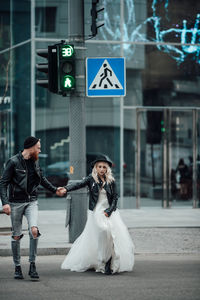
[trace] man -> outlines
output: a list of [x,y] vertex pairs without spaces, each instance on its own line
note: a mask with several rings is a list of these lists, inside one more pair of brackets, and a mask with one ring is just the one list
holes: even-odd
[[35,137],[30,136],[24,140],[24,150],[9,159],[7,163],[1,179],[0,180],[0,195],[3,207],[3,211],[8,215],[11,215],[12,231],[11,245],[15,267],[15,272],[14,279],[23,279],[23,276],[20,263],[20,241],[23,236],[22,231],[22,219],[24,215],[27,219],[28,223],[30,240],[29,255],[30,268],[29,273],[30,277],[38,279],[39,276],[36,270],[35,259],[36,259],[38,239],[40,235],[37,224],[38,214],[37,189],[39,185],[41,185],[52,192],[57,194],[59,196],[63,196],[65,192],[62,187],[57,188],[50,183],[43,175],[39,165],[38,158],[41,148],[40,140]]

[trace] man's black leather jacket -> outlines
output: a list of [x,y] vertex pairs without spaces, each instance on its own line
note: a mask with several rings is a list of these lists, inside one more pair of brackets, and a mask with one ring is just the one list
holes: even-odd
[[[23,157],[21,152],[20,152],[9,159],[7,163],[1,179],[0,180],[0,194],[2,205],[9,204],[9,202],[27,202],[32,201],[37,199],[37,189],[40,184],[55,194],[57,188],[52,185],[43,175],[39,165],[38,161],[35,162],[35,166],[36,176],[35,183],[31,192],[29,194],[27,191],[27,187],[28,171],[26,167],[26,164]],[[9,193],[7,193],[8,187],[9,189]]]
[[[96,182],[92,176],[91,174],[84,179],[78,183],[70,184],[66,186],[67,192],[70,192],[87,186],[89,190],[89,210],[93,211],[97,203],[99,195],[100,188],[101,188],[103,184],[103,183],[99,178],[99,183]],[[116,185],[114,181],[111,183],[106,183],[103,187],[104,188],[106,192],[109,205],[109,206],[105,211],[108,215],[109,216],[110,216],[112,212],[116,210],[117,206],[118,197],[116,189]]]

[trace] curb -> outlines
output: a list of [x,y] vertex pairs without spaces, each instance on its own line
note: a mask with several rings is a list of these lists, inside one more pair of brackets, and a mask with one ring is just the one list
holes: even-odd
[[[38,248],[37,251],[37,255],[39,256],[56,255],[66,255],[69,251],[71,247],[66,247],[68,248]],[[3,256],[5,257],[12,256],[12,252],[11,249],[0,249],[0,257]],[[27,249],[21,248],[21,256],[29,256],[29,249]]]
[[[37,252],[37,256],[65,255],[67,255],[71,247],[66,247],[68,248],[39,248]],[[182,255],[189,256],[200,257],[200,253],[198,252],[136,252],[133,254],[138,256],[140,255],[144,256],[159,255]],[[0,249],[0,257],[12,257],[12,254],[11,249]],[[21,256],[29,256],[29,249],[26,249],[22,248],[21,251]]]

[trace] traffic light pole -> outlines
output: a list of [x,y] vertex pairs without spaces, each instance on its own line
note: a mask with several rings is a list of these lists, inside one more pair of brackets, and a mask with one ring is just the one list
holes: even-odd
[[[86,136],[85,113],[85,53],[84,30],[84,0],[74,0],[72,1],[68,1],[69,39],[69,43],[73,44],[75,48],[76,62],[76,87],[74,93],[70,93],[69,108],[69,132],[70,140],[69,155],[71,170],[70,178],[72,181],[77,180],[81,180],[86,174]],[[87,196],[86,191],[80,193],[74,192],[70,193],[71,197],[70,219],[69,230],[69,238],[70,242],[74,241],[84,228],[87,216]]]

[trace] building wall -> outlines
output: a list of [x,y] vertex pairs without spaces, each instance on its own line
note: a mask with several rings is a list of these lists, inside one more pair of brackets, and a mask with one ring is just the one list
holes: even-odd
[[[86,121],[87,153],[95,153],[99,152],[108,154],[115,164],[115,174],[119,181],[123,182],[120,176],[120,162],[123,166],[124,191],[125,195],[135,195],[135,159],[137,124],[136,119],[137,115],[136,108],[141,107],[175,107],[182,107],[199,108],[200,84],[200,53],[198,44],[200,36],[199,19],[199,9],[197,1],[193,0],[189,2],[185,0],[180,2],[154,0],[144,0],[104,1],[105,8],[104,13],[105,24],[99,31],[96,39],[90,39],[90,30],[91,18],[90,14],[91,0],[86,0],[85,5],[85,23],[86,57],[117,57],[124,56],[126,60],[126,95],[123,100],[117,97],[109,98],[86,98]],[[31,82],[31,25],[31,1],[24,1],[6,0],[0,4],[1,23],[0,56],[1,79],[0,84],[0,111],[7,110],[10,116],[7,131],[10,132],[7,155],[13,154],[22,148],[24,138],[31,134],[31,84],[35,85],[35,106],[36,134],[42,141],[42,149],[44,153],[43,162],[44,167],[57,161],[69,161],[69,98],[53,94]],[[60,1],[46,0],[35,0],[35,48],[45,48],[50,44],[54,44],[59,40],[68,38],[68,2],[64,0]],[[192,141],[192,120],[191,115],[180,113],[182,127],[176,125],[177,116],[173,116],[170,128],[173,134],[170,138],[176,147],[173,165],[180,158],[181,149],[185,149],[185,144]],[[147,137],[151,125],[148,120],[147,114],[143,113],[140,124],[142,148],[141,153],[141,176],[151,175],[148,166],[151,159],[149,152],[150,144]],[[162,172],[160,164],[156,168],[158,178]],[[158,120],[154,119],[150,121],[158,125],[153,127],[160,130]],[[120,161],[121,142],[123,145],[123,161]],[[159,143],[154,146],[161,150],[162,138]],[[35,56],[36,63],[43,60]],[[188,156],[193,153],[191,148],[187,152]],[[120,122],[123,110],[123,124]],[[123,126],[123,138],[121,134],[121,126]],[[125,15],[120,16],[123,10]],[[159,152],[158,157],[163,156]]]

